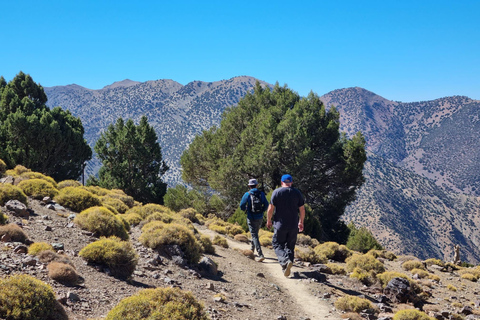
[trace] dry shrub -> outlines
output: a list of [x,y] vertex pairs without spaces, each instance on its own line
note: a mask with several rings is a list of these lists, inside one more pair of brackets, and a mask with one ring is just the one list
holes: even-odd
[[[172,212],[168,212],[164,211],[165,212],[155,212],[151,214],[150,214],[144,219],[142,218],[141,226],[142,225],[144,225],[150,222],[155,221],[160,221],[166,223],[171,223],[174,219]],[[130,210],[125,214],[132,214]],[[135,214],[142,216],[140,214],[136,213]]]
[[[468,276],[465,279],[472,281],[475,281],[479,279],[480,277],[480,267],[478,266],[474,268],[468,268],[462,269],[458,271],[461,276],[465,275],[466,274],[470,274],[471,276]],[[475,280],[470,280],[471,277],[472,275]]]
[[7,216],[5,215],[1,212],[0,213],[0,225],[2,225],[6,224],[6,223],[8,220]]
[[134,226],[138,225],[142,221],[142,217],[136,213],[128,213],[130,214],[125,214],[117,215],[120,217],[126,220],[129,224],[129,225]]
[[58,183],[57,189],[60,190],[66,187],[79,187],[83,185],[78,181],[74,180],[65,180]]
[[247,236],[246,234],[238,234],[234,236],[234,240],[241,242],[247,243],[251,242],[250,241]]
[[186,208],[188,209],[183,209],[179,211],[179,215],[191,221],[192,222],[197,222],[196,216],[198,213],[198,211],[193,208]]
[[6,170],[6,166],[5,162],[1,159],[0,160],[0,177],[1,177],[5,174]]
[[352,253],[347,247],[343,245],[339,245],[338,243],[334,242],[326,242],[319,245],[314,248],[315,253],[320,256],[324,256],[328,259],[334,260],[335,261],[344,262],[348,257],[352,255]]
[[53,261],[59,262],[60,263],[67,264],[73,267],[75,267],[73,263],[67,256],[59,254],[51,250],[45,250],[38,253],[37,257],[41,263],[47,263],[47,264]]
[[394,253],[386,250],[381,250],[372,249],[366,253],[372,255],[376,258],[380,258],[378,257],[392,261],[396,259],[397,257]]
[[99,240],[89,244],[80,251],[79,255],[89,263],[107,266],[110,270],[112,275],[121,279],[126,279],[131,276],[138,262],[138,257],[132,244],[127,241],[121,241],[120,238],[113,236],[114,237],[107,238],[103,237]]
[[63,263],[54,261],[47,265],[48,275],[51,279],[63,284],[68,285],[73,285],[78,282],[79,276],[76,271],[75,268],[68,264]]
[[4,206],[9,200],[17,200],[21,202],[26,205],[28,204],[27,197],[23,190],[17,186],[10,184],[1,184],[0,182],[0,206]]
[[215,235],[213,241],[211,242],[215,245],[222,246],[220,247],[228,248],[229,246],[227,240],[223,237],[219,235]]
[[367,254],[360,255],[362,254],[353,254],[352,256],[346,259],[346,271],[351,272],[357,267],[362,269],[366,271],[373,271],[378,274],[384,272],[385,268],[383,264],[371,255]]
[[17,166],[13,169],[9,170],[6,171],[6,175],[11,176],[15,176],[13,177],[19,176],[23,173],[27,172],[31,172],[31,170],[21,165],[15,165]]
[[113,198],[108,195],[106,196],[99,197],[102,203],[102,205],[108,207],[106,206],[112,207],[114,208],[116,212],[122,214],[126,212],[129,208],[128,206],[119,199]]
[[410,271],[414,276],[416,274],[420,279],[427,278],[429,276],[429,272],[423,269],[422,269],[415,268]]
[[107,314],[106,320],[122,320],[127,319],[131,320],[152,319],[160,320],[179,319],[186,319],[207,320],[209,319],[205,312],[202,304],[195,299],[191,292],[183,291],[177,288],[158,288],[154,289],[145,289],[140,291],[134,295],[123,299]]
[[51,245],[45,242],[37,242],[32,244],[31,244],[28,249],[28,254],[35,256],[36,256],[41,252],[46,250],[50,250],[53,251],[54,249]]
[[443,267],[445,266],[445,264],[442,260],[433,258],[432,258],[425,260],[425,262],[427,266],[436,265]]
[[306,247],[308,248],[295,248],[295,256],[302,261],[307,262],[314,264],[323,263],[321,264],[326,263],[328,259],[326,257],[317,255],[314,250],[310,247]]
[[409,260],[402,263],[402,268],[405,270],[410,271],[414,269],[421,269],[425,270],[425,268],[422,262],[417,260]]
[[364,318],[358,313],[352,312],[348,312],[341,315],[342,319],[357,320],[364,320]]
[[56,181],[52,178],[43,174],[38,172],[34,172],[29,170],[29,171],[24,172],[19,175],[21,178],[30,179],[39,179],[43,180],[52,184],[56,190],[58,185],[57,185]]
[[309,236],[302,233],[300,233],[297,235],[297,239],[296,244],[298,245],[314,247],[318,246],[319,244],[318,240],[314,238],[313,239]]
[[107,237],[112,236],[116,236],[124,240],[129,239],[125,225],[121,219],[116,216],[110,211],[103,207],[91,207],[83,211],[75,217],[74,222],[84,229],[94,233],[98,237],[103,236]]
[[463,273],[461,276],[462,279],[468,280],[474,282],[475,282],[479,279],[473,274],[469,273]]
[[162,246],[169,245],[178,245],[185,255],[185,257],[189,263],[194,264],[198,263],[201,255],[201,250],[202,248],[200,244],[197,240],[193,232],[185,226],[177,223],[166,224],[159,221],[152,221],[142,227],[142,233],[139,240],[143,245],[153,249],[161,249]]
[[330,269],[332,274],[337,275],[344,275],[347,273],[344,267],[334,263],[328,263],[326,266]]
[[43,197],[48,197],[53,198],[57,195],[59,191],[54,187],[54,185],[47,181],[40,179],[30,179],[28,180],[24,180],[19,183],[18,187],[22,189],[25,194],[39,200],[45,198]]
[[198,224],[203,225],[204,225],[206,220],[204,216],[202,214],[198,213],[195,217]]
[[454,285],[450,284],[448,284],[447,287],[448,290],[456,292],[457,290],[457,289]]
[[430,317],[425,313],[415,309],[404,309],[406,310],[401,310],[395,313],[394,317],[393,315],[393,320],[432,320],[435,318]]
[[358,313],[362,311],[363,310],[370,309],[374,310],[378,313],[378,309],[375,308],[369,300],[362,298],[354,296],[349,295],[345,295],[345,296],[339,298],[335,303],[335,307],[339,310],[347,312],[354,312]]
[[358,280],[362,283],[369,286],[370,285],[374,283],[376,278],[375,272],[372,270],[367,271],[359,267],[355,267],[353,271],[350,275],[350,278],[353,278]]
[[50,286],[39,280],[27,275],[16,275],[4,279],[0,279],[0,318],[16,320],[20,319],[25,320],[34,320],[51,319],[55,316],[57,304],[54,292]]
[[109,190],[109,192],[107,195],[108,197],[120,200],[121,201],[129,208],[131,208],[135,206],[136,204],[139,205],[141,204],[137,203],[136,203],[133,197],[126,194],[123,190],[117,189],[111,189],[113,190]]
[[215,249],[213,245],[212,241],[209,236],[205,235],[197,235],[197,238],[201,245],[203,249],[203,252],[209,254],[215,254]]
[[433,281],[438,282],[440,282],[441,278],[440,280],[440,277],[434,274],[430,274],[428,278]]
[[272,245],[273,232],[268,231],[263,229],[260,229],[259,232],[259,241],[262,246],[267,247],[271,247]]
[[255,259],[255,256],[253,251],[249,249],[244,249],[234,248],[235,251],[237,251],[246,257],[253,260]]
[[168,208],[162,205],[149,203],[143,206],[138,206],[130,209],[125,213],[129,213],[133,212],[138,214],[144,219],[148,217],[150,215],[157,212],[161,213],[165,213],[171,216],[173,216],[173,211],[172,211]]
[[101,202],[99,197],[81,187],[66,187],[61,189],[55,199],[60,205],[67,207],[76,212],[80,212],[91,207],[100,206]]
[[8,235],[10,238],[12,242],[20,242],[24,243],[27,239],[27,236],[21,227],[20,227],[16,224],[11,223],[6,225],[0,226],[0,238],[4,235]]
[[227,230],[225,226],[221,226],[216,224],[211,224],[207,227],[211,230],[221,234],[225,235],[227,234]]
[[100,197],[103,196],[104,196],[110,193],[110,190],[105,188],[103,188],[99,186],[85,186],[84,189]]

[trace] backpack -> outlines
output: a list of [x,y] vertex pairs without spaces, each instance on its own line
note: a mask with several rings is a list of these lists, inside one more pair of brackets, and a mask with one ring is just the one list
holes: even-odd
[[264,213],[264,207],[261,196],[261,191],[257,190],[255,191],[250,191],[251,209],[250,212],[254,214]]

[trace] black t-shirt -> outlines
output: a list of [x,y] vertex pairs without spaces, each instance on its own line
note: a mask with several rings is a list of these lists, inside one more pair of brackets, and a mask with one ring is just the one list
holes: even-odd
[[275,190],[272,194],[270,203],[275,207],[275,213],[273,219],[273,224],[276,229],[286,230],[298,228],[299,217],[298,215],[299,211],[298,208],[304,205],[304,200],[303,196],[299,190],[295,188],[291,187],[282,187]]

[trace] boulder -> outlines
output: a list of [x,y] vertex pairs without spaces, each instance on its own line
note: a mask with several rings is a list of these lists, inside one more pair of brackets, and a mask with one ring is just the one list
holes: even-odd
[[27,210],[27,206],[21,202],[17,200],[9,200],[6,204],[6,209],[14,213],[15,216],[24,217],[29,217],[29,211]]
[[417,295],[411,287],[409,281],[403,278],[398,277],[392,279],[387,285],[384,290],[384,295],[391,301],[395,303],[404,303],[411,302],[415,303],[419,300]]

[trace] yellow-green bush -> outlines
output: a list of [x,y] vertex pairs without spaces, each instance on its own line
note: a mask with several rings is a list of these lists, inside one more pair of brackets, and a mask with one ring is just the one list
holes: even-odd
[[197,220],[196,215],[199,214],[198,211],[193,208],[186,208],[188,209],[183,209],[179,211],[179,215],[191,221],[192,222],[197,222]]
[[127,214],[122,214],[118,216],[121,217],[126,220],[129,224],[129,225],[134,226],[138,225],[142,220],[142,217],[139,215],[135,213],[131,213]]
[[109,268],[113,276],[123,279],[130,277],[134,270],[138,262],[138,257],[131,243],[127,241],[121,241],[121,239],[115,236],[108,238],[103,237],[99,240],[89,244],[80,251],[79,255],[89,263],[94,264],[104,265]]
[[192,231],[185,226],[175,223],[168,224],[158,221],[152,221],[142,227],[142,233],[139,240],[142,244],[153,249],[161,249],[162,246],[169,245],[178,245],[185,255],[185,257],[189,263],[194,264],[198,262],[200,258],[202,249],[201,245],[197,240]]
[[420,279],[427,278],[429,276],[429,272],[423,269],[422,269],[415,268],[410,271],[413,275],[417,275]]
[[21,202],[26,205],[28,205],[27,197],[26,195],[21,188],[11,184],[0,184],[0,206],[4,206],[9,200],[17,200]]
[[425,263],[429,266],[433,265],[437,265],[443,267],[445,266],[445,262],[442,261],[442,260],[434,258],[430,258],[430,259],[425,260]]
[[122,320],[126,319],[133,320],[153,319],[158,320],[181,319],[187,320],[188,319],[205,320],[209,319],[205,313],[202,304],[196,300],[192,293],[181,290],[177,288],[158,288],[154,289],[145,289],[132,296],[122,299],[107,315],[106,320]]
[[[144,220],[143,217],[142,225],[144,225],[150,222],[155,221],[160,221],[166,223],[171,223],[174,219],[174,218],[171,212],[167,212],[165,211],[163,212],[155,212],[151,214],[149,214]],[[140,216],[142,216],[141,215],[137,213],[132,213],[134,212],[130,210],[125,214],[136,214]]]
[[352,254],[350,250],[345,246],[343,245],[339,245],[338,243],[334,242],[326,242],[319,245],[314,248],[315,253],[320,256],[324,256],[328,259],[334,260],[335,261],[344,262],[346,258],[348,258]]
[[9,170],[6,171],[6,175],[12,176],[17,177],[15,176],[19,176],[23,173],[27,172],[31,172],[31,170],[21,165],[15,165],[17,166],[13,169]]
[[308,248],[295,248],[295,256],[302,261],[307,262],[309,262],[313,264],[322,263],[326,263],[328,259],[326,257],[317,255],[314,250],[310,247],[306,247]]
[[109,189],[104,188],[97,186],[85,186],[84,189],[100,197],[103,196],[107,195],[110,191]]
[[24,243],[27,239],[27,236],[23,230],[16,224],[11,223],[6,225],[0,226],[0,239],[3,235],[7,235],[10,237],[11,241]]
[[[477,281],[480,277],[480,266],[478,266],[474,268],[470,267],[471,268],[465,268],[458,271],[460,275],[469,274],[473,275],[476,279]],[[467,276],[467,278],[471,278],[470,276]],[[467,279],[469,280],[471,279]]]
[[350,278],[354,278],[366,285],[370,285],[374,283],[375,279],[375,272],[372,270],[367,271],[359,267],[355,267],[353,271],[350,275]]
[[54,251],[54,248],[49,244],[45,242],[36,242],[32,244],[31,244],[28,249],[28,254],[35,256],[42,251],[49,250]]
[[396,259],[397,257],[394,253],[386,250],[380,250],[372,249],[367,252],[367,253],[372,255],[376,258],[380,258],[378,257],[392,261]]
[[196,219],[198,224],[203,225],[204,225],[206,220],[204,216],[202,214],[198,213],[198,215],[197,213],[195,217]]
[[268,231],[263,229],[260,229],[258,234],[259,236],[259,240],[261,245],[267,247],[272,245],[273,232]]
[[6,223],[8,220],[7,216],[5,215],[1,212],[0,213],[0,225],[2,225],[6,224]]
[[394,317],[393,315],[393,320],[434,320],[434,318],[428,316],[427,314],[416,309],[404,309],[406,310],[401,310],[395,313]]
[[104,207],[91,207],[83,211],[75,217],[74,222],[79,225],[82,229],[87,230],[94,233],[98,237],[103,236],[107,237],[112,236],[116,236],[124,240],[129,238],[127,231],[123,222],[120,218]]
[[228,248],[229,246],[227,240],[223,237],[219,235],[215,235],[213,241],[211,242],[215,245],[221,246],[225,248]]
[[108,194],[109,197],[120,200],[126,205],[130,208],[134,207],[137,204],[133,197],[126,194],[123,190],[117,189],[112,189]]
[[122,214],[126,212],[129,208],[126,204],[119,199],[113,198],[107,195],[108,196],[102,196],[100,199],[102,203],[103,206],[110,206],[114,208],[116,212]]
[[60,190],[66,187],[79,187],[83,185],[78,181],[74,180],[65,180],[58,183],[57,189]]
[[378,274],[384,272],[385,270],[384,266],[381,262],[376,259],[371,255],[367,254],[353,254],[352,256],[346,259],[346,268],[348,272],[352,272],[356,267],[360,268],[366,271],[373,271]]
[[213,245],[212,241],[209,236],[205,235],[201,235],[197,238],[200,242],[203,249],[203,252],[210,254],[215,254],[215,249]]
[[388,283],[394,278],[403,278],[409,281],[411,285],[413,282],[413,280],[405,274],[393,271],[386,271],[376,276],[380,281],[383,287],[385,288]]
[[457,289],[454,285],[450,284],[448,284],[447,287],[448,290],[456,292],[457,290]]
[[227,233],[227,231],[226,226],[222,226],[217,224],[210,224],[208,227],[209,229],[218,233],[226,235]]
[[43,282],[27,275],[17,275],[2,279],[0,277],[0,318],[16,320],[39,320],[52,319],[55,314],[56,301],[55,294],[51,287]]
[[408,271],[410,271],[414,269],[421,269],[425,270],[425,268],[422,262],[417,260],[407,260],[409,261],[405,261],[402,265],[402,268]]
[[54,185],[49,182],[45,180],[39,179],[27,179],[29,180],[24,180],[19,183],[18,187],[22,189],[25,194],[35,199],[43,199],[44,197],[48,197],[52,198],[58,194],[58,190],[54,186]]
[[332,274],[337,275],[345,275],[346,273],[346,271],[344,267],[334,263],[328,263],[326,266],[330,269]]
[[369,300],[362,298],[354,296],[349,295],[345,295],[345,296],[339,298],[335,303],[335,307],[339,310],[347,312],[355,312],[359,313],[363,310],[370,309],[377,311],[378,311],[372,304]]
[[462,279],[468,280],[474,282],[475,282],[479,279],[473,274],[469,273],[463,273],[461,276]]
[[76,212],[80,212],[88,208],[102,205],[99,197],[86,190],[81,187],[66,187],[61,189],[55,199],[60,205],[67,207]]
[[79,276],[75,269],[72,265],[60,262],[54,261],[47,265],[48,275],[51,279],[63,284],[68,285],[73,285],[78,282]]
[[21,178],[32,179],[38,179],[43,180],[47,182],[51,183],[54,188],[57,189],[57,183],[54,179],[39,172],[27,171],[28,172],[24,172],[19,175]]
[[1,159],[0,160],[0,177],[1,177],[5,174],[6,170],[6,166],[5,162]]
[[147,218],[150,215],[156,212],[163,213],[167,213],[171,215],[172,215],[173,211],[172,211],[168,208],[162,205],[150,203],[139,207],[134,207],[126,212],[126,213],[130,213],[131,209],[134,212],[139,214],[143,219]]

